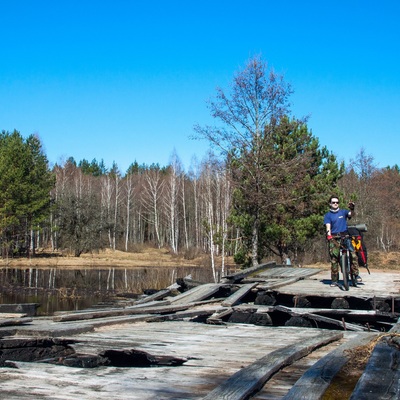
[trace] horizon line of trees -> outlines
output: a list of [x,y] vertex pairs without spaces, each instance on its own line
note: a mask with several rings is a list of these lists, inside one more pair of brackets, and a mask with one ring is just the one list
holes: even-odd
[[[400,171],[398,166],[377,168],[372,157],[362,149],[346,167],[312,135],[307,126],[307,121],[290,116],[288,99],[292,91],[288,84],[256,56],[234,77],[230,93],[218,88],[216,97],[209,102],[210,113],[220,125],[195,127],[196,137],[208,140],[220,154],[210,153],[202,162],[194,161],[186,173],[177,154],[173,153],[169,165],[161,167],[157,164],[143,165],[133,162],[123,176],[115,162],[109,170],[102,162],[82,160],[77,162],[72,158],[50,169],[39,139],[34,134],[24,139],[18,131],[0,133],[0,234],[2,257],[23,253],[32,256],[37,248],[67,251],[78,257],[83,253],[108,248],[115,250],[132,251],[143,245],[169,247],[174,254],[182,254],[188,259],[200,254],[208,254],[215,281],[225,270],[225,256],[234,256],[236,262],[243,265],[255,265],[265,259],[278,258],[283,262],[289,258],[298,263],[326,260],[327,254],[322,223],[323,215],[328,209],[328,199],[332,193],[337,195],[345,206],[350,199],[356,202],[356,223],[366,223],[368,227],[366,238],[369,250],[399,251],[400,242],[396,234],[400,224]],[[216,256],[223,261],[216,265]]]
[[[11,134],[3,131],[0,143],[0,186],[1,206],[0,210],[2,257],[25,254],[31,257],[37,248],[68,251],[77,256],[83,253],[108,248],[115,250],[134,251],[141,245],[169,247],[174,254],[182,254],[189,259],[200,254],[209,254],[210,262],[215,264],[215,256],[236,256],[238,261],[244,264],[243,253],[246,249],[244,242],[249,239],[244,230],[234,222],[234,218],[241,218],[244,214],[232,209],[235,192],[227,167],[210,154],[207,159],[190,167],[189,172],[185,172],[177,154],[173,155],[170,165],[164,167],[154,164],[149,166],[133,163],[123,177],[115,164],[109,169],[95,159],[90,163],[84,160],[77,162],[71,157],[62,165],[56,165],[50,171],[38,139],[33,137],[24,140],[16,130]],[[398,166],[378,168],[374,165],[374,159],[362,149],[346,168],[338,182],[337,188],[323,196],[325,211],[330,193],[339,193],[344,206],[349,198],[356,201],[356,222],[368,224],[366,240],[370,250],[395,251],[400,250],[400,242],[396,234],[400,223],[400,171]],[[319,261],[326,258],[322,225],[314,237],[298,248],[289,248],[284,255],[301,262],[307,253],[308,260]],[[34,162],[23,164],[21,146],[3,146],[6,138],[13,142],[25,143],[28,149],[33,141],[38,151],[29,153],[34,156]],[[283,256],[271,247],[265,249],[262,258]],[[18,156],[10,154],[9,159],[3,155],[8,151],[17,152]],[[17,168],[24,168],[26,175],[25,181],[20,178],[25,174]],[[41,177],[42,184],[32,178],[36,175]],[[39,173],[31,166],[41,164]],[[322,213],[315,215],[321,225]]]

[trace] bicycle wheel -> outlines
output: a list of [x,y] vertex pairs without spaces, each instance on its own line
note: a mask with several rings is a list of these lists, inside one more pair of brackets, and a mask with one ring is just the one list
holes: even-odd
[[344,251],[341,256],[340,262],[343,279],[343,285],[346,291],[350,290],[349,289],[349,275],[347,266],[348,260],[347,254]]

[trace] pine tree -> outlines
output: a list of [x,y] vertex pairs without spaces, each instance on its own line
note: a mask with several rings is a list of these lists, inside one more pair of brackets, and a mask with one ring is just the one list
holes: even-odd
[[26,250],[28,256],[30,248],[33,252],[35,248],[34,234],[35,230],[40,229],[40,225],[46,218],[50,210],[50,192],[55,183],[55,179],[48,166],[47,158],[43,152],[41,143],[38,137],[31,135],[25,140],[17,130],[11,133],[2,130],[0,137],[0,227],[3,252],[18,251]]

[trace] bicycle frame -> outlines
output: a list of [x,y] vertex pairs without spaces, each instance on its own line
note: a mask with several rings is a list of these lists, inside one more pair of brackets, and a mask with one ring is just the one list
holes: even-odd
[[349,289],[349,285],[350,279],[354,288],[357,286],[356,276],[353,273],[351,268],[352,264],[351,247],[352,249],[351,240],[351,236],[347,234],[345,235],[340,235],[335,237],[339,244],[339,261],[342,274],[343,278],[343,285],[346,291],[350,290]]

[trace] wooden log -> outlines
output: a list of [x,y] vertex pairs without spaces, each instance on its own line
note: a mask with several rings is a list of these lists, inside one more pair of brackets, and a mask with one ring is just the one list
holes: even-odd
[[303,375],[293,386],[288,393],[284,396],[282,400],[297,400],[301,399],[314,400],[320,400],[333,379],[341,369],[349,360],[351,356],[348,350],[367,344],[377,336],[374,334],[371,335],[359,336],[343,344],[336,349],[329,353],[318,361],[306,371]]
[[251,284],[247,284],[243,285],[236,291],[222,302],[222,306],[224,306],[231,307],[235,305],[247,294],[255,287],[259,284],[257,283],[249,283]]
[[317,337],[306,339],[297,343],[272,352],[246,367],[237,372],[203,398],[205,400],[225,400],[232,399],[239,400],[246,399],[252,394],[260,390],[267,380],[276,372],[283,367],[291,364],[295,361],[307,355],[316,348],[338,340],[344,336],[340,333],[328,332],[320,332]]
[[384,335],[380,342],[375,347],[368,361],[364,372],[357,384],[349,400],[358,400],[356,399],[370,400],[381,399],[396,400],[400,398],[400,370],[399,366],[400,354],[400,340],[398,336],[400,329],[400,325],[398,322],[387,335]]
[[266,269],[275,267],[276,266],[276,262],[272,261],[274,262],[270,262],[253,267],[245,269],[233,274],[227,275],[222,278],[221,282],[225,282],[235,283],[239,282],[245,278],[246,277],[255,273]]

